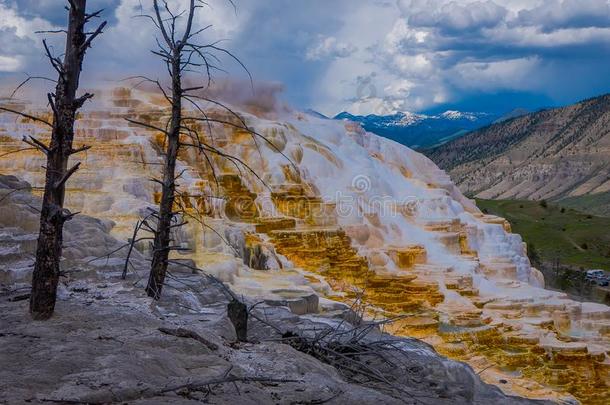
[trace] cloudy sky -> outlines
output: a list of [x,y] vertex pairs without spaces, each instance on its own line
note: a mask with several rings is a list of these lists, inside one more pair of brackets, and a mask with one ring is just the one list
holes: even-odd
[[[396,111],[437,111],[452,108],[475,111],[504,112],[516,107],[535,108],[565,104],[610,91],[610,0],[235,0],[237,11],[225,0],[208,0],[210,6],[202,10],[198,25],[214,24],[205,41],[225,40],[221,43],[240,57],[257,81],[283,85],[283,99],[298,108],[314,108],[329,115],[346,110],[354,113],[388,113]],[[152,25],[145,20],[136,17],[152,0],[89,0],[90,8],[104,7],[109,27],[88,56],[84,80],[115,80],[134,74],[146,73],[163,76],[161,66],[148,51],[154,45]],[[33,32],[61,27],[66,21],[62,0],[0,0],[0,80],[16,80],[25,74],[50,72],[41,53],[41,35]],[[247,75],[228,60],[224,60],[230,77],[245,79]],[[184,5],[188,0],[171,0],[173,4]]]

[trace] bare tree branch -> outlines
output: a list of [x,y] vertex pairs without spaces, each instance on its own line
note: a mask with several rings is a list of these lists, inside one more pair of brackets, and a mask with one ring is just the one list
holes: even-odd
[[146,128],[161,132],[165,134],[169,133],[168,132],[168,131],[152,125],[147,123],[130,119],[126,118],[125,120],[135,125],[141,126]]
[[11,151],[5,153],[0,155],[0,158],[6,157],[7,156],[25,151],[34,150],[39,150],[39,148],[37,147],[32,147],[30,148],[23,148]]
[[0,110],[12,113],[18,115],[33,121],[42,123],[52,128],[53,128],[53,124],[50,123],[38,117],[25,113],[8,108],[1,106],[0,105]]
[[74,149],[73,148],[70,152],[71,155],[80,153],[88,150],[92,148],[92,146],[82,146],[82,147]]
[[28,139],[24,136],[22,139],[23,142],[37,149],[42,151],[44,154],[48,155],[49,151],[50,153],[50,148],[46,145],[32,136],[29,136],[30,139]]
[[93,40],[103,32],[103,30],[107,24],[106,20],[105,22],[104,20],[98,27],[89,37],[81,47],[79,52],[83,53],[90,47]]
[[27,75],[29,76],[17,86],[13,91],[9,97],[9,99],[13,99],[16,93],[24,86],[29,82],[32,80],[45,80],[50,81],[54,83],[57,83],[57,81],[46,77],[38,76],[31,76]]
[[59,59],[53,56],[47,44],[46,40],[43,40],[43,44],[47,57],[49,60],[52,66],[56,71],[59,74],[60,78],[63,77],[64,73],[62,63]]
[[81,162],[79,162],[76,164],[71,168],[60,178],[58,182],[55,183],[55,188],[58,188],[63,186],[66,182],[79,168],[81,164]]
[[94,97],[94,95],[89,93],[85,93],[84,95],[74,100],[76,109],[80,109],[84,104],[86,101]]

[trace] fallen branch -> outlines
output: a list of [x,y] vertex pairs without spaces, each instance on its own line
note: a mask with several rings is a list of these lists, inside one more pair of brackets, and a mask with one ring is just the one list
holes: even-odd
[[225,375],[216,377],[208,379],[179,385],[156,391],[154,396],[183,389],[187,389],[193,391],[201,391],[211,385],[241,382],[255,382],[278,383],[296,383],[303,382],[300,380],[284,379],[280,379],[269,377],[249,377],[247,376],[241,377],[230,375]]
[[201,343],[207,347],[211,350],[215,351],[219,349],[218,345],[208,340],[197,333],[193,331],[186,329],[182,328],[172,329],[162,327],[158,329],[161,333],[181,338],[187,338],[195,340]]
[[17,302],[26,300],[30,299],[31,294],[28,293],[28,294],[17,295],[17,296],[9,298],[8,301],[11,302]]
[[71,404],[88,404],[99,405],[111,403],[124,403],[130,401],[142,400],[162,396],[165,394],[182,390],[197,391],[209,391],[209,386],[213,385],[242,382],[281,383],[301,383],[302,380],[279,379],[270,377],[242,376],[234,376],[226,372],[219,376],[174,385],[159,389],[144,389],[124,388],[117,390],[113,390],[111,394],[113,399],[110,403],[106,398],[100,398],[99,393],[95,393],[78,398],[38,398],[43,402],[49,402]]

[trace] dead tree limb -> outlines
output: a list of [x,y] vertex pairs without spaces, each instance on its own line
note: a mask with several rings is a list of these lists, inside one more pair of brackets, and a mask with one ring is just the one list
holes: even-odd
[[173,336],[181,338],[187,338],[195,340],[201,343],[210,349],[210,350],[215,351],[219,348],[216,344],[203,337],[195,332],[187,329],[181,328],[174,329],[161,327],[159,331],[164,334]]
[[[140,401],[183,390],[194,391],[208,392],[212,386],[223,384],[259,382],[262,383],[301,383],[301,380],[285,379],[280,379],[272,377],[260,376],[237,376],[230,374],[232,368],[230,368],[222,374],[218,376],[201,379],[191,379],[182,383],[175,383],[162,388],[147,388],[143,389],[140,387],[136,388],[130,387],[117,389],[112,391],[115,402],[130,402],[138,400]],[[108,402],[104,400],[100,400],[94,393],[77,398],[43,398],[39,401],[67,404],[93,404],[98,405],[107,404]]]
[[4,111],[12,113],[33,121],[41,123],[50,127],[53,128],[53,124],[52,124],[45,120],[41,118],[9,108],[0,106],[0,111]]
[[[16,94],[20,89],[31,81],[34,80],[44,80],[49,81],[55,83],[57,83],[57,81],[46,77],[40,76],[30,76],[28,75],[25,80],[22,81],[13,91],[9,97],[9,99],[13,99]],[[60,31],[67,33],[67,31],[63,30]],[[36,33],[42,33],[41,31],[37,31]]]

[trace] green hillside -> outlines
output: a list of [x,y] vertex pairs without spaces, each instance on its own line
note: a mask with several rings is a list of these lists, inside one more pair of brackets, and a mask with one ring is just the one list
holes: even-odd
[[542,202],[510,200],[482,200],[478,199],[476,204],[485,212],[506,218],[511,224],[514,232],[520,234],[530,247],[532,246],[543,262],[552,262],[558,258],[560,264],[581,267],[587,269],[600,268],[610,271],[610,218],[593,216],[568,208]]
[[575,209],[579,211],[590,213],[596,215],[610,217],[610,192],[606,192],[604,193],[600,193],[575,197],[570,197],[559,200],[557,203],[562,206]]

